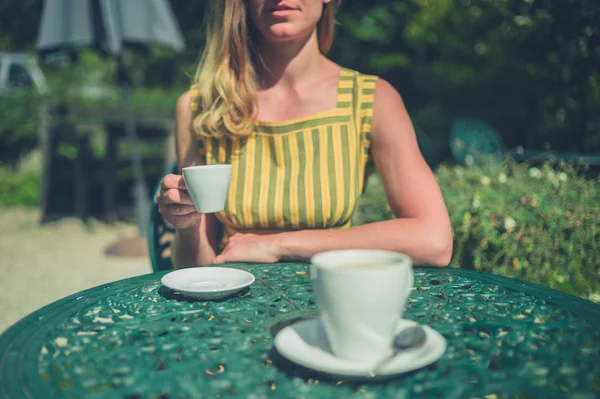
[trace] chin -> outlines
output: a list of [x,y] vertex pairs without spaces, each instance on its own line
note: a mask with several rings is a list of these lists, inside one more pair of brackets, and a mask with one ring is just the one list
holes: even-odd
[[277,24],[279,25],[272,26],[269,30],[268,40],[278,41],[291,40],[300,36],[300,32],[292,26],[289,26],[289,24]]
[[264,38],[268,41],[274,42],[278,42],[294,40],[303,38],[310,35],[311,27],[300,26],[296,23],[290,22],[283,22],[279,23],[273,24],[261,31]]

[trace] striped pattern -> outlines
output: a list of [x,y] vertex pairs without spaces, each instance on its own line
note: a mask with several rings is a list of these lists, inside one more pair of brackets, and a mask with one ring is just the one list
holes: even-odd
[[366,179],[365,170],[370,161],[369,151],[370,143],[369,139],[376,78],[343,68],[339,81],[337,105],[335,109],[311,116],[283,122],[260,122],[251,136],[240,138],[202,138],[200,143],[205,151],[207,164],[227,163],[232,165],[232,180],[225,210],[216,215],[225,227],[225,239],[236,231],[259,233],[304,229],[339,228],[348,226]]

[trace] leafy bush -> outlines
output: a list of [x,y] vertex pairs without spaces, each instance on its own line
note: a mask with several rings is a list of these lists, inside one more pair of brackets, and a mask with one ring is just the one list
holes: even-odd
[[[77,62],[71,63],[66,59],[57,62],[45,72],[49,82],[50,92],[48,100],[53,103],[94,108],[120,108],[122,104],[121,90],[117,82],[117,67],[115,59],[108,57],[103,57],[93,51],[88,50],[80,52]],[[131,104],[134,109],[151,111],[156,110],[164,110],[171,113],[174,109],[177,98],[186,88],[162,85],[158,87],[146,87],[140,76],[143,72],[143,65],[149,61],[142,57],[134,57],[126,51],[125,55],[127,67],[132,79]]]
[[[122,100],[118,88],[111,86],[83,86],[60,84],[70,79],[68,74],[53,73],[51,81],[53,91],[44,97],[32,91],[19,91],[3,92],[0,96],[0,162],[13,170],[20,158],[36,147],[39,143],[38,132],[38,121],[39,105],[43,101],[51,105],[62,104],[66,106],[85,107],[92,109],[108,108],[118,110],[117,118],[121,117]],[[131,104],[134,110],[151,115],[155,113],[167,116],[173,114],[177,98],[185,89],[150,89],[141,87],[132,91]],[[69,157],[74,158],[77,154],[76,148],[72,148],[73,152]],[[101,124],[101,120],[87,120],[86,122]],[[95,88],[99,90],[95,95],[91,94]],[[139,118],[136,122],[141,123]]]
[[[454,232],[454,252],[451,266],[474,269],[512,277],[552,287],[600,303],[600,271],[597,256],[600,252],[600,193],[598,181],[582,178],[572,166],[546,164],[538,168],[508,162],[502,168],[492,172],[483,168],[470,168],[441,166],[436,172],[449,212]],[[360,223],[391,218],[380,179],[374,176],[361,203],[355,221]]]
[[39,204],[40,192],[40,177],[38,173],[33,171],[22,172],[16,173],[10,172],[0,167],[0,207],[17,206],[36,206]]
[[16,91],[12,92],[7,92],[0,95],[0,161],[1,161],[13,167],[21,156],[35,147],[38,143],[37,123],[38,109],[38,97],[34,92],[26,91]]
[[339,34],[333,49],[334,59],[355,69],[382,76],[400,90],[411,114],[429,134],[443,138],[453,120],[458,117],[475,117],[485,120],[500,132],[507,147],[522,146],[529,149],[542,149],[547,144],[559,151],[600,152],[600,113],[596,112],[600,106],[600,30],[591,29],[589,21],[600,20],[600,2],[592,0],[579,0],[575,8],[565,1],[447,0],[420,0],[367,2],[356,0],[344,0],[339,17]]

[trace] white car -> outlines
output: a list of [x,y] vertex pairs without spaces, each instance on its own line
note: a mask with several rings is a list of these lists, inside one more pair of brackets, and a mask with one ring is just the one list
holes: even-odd
[[47,92],[48,88],[45,77],[37,62],[35,57],[29,54],[21,53],[14,53],[0,52],[0,94],[9,90],[28,88],[33,88],[40,94]]

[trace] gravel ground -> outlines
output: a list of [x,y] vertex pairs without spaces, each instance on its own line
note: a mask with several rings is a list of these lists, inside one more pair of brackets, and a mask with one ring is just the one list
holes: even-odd
[[122,238],[135,237],[136,229],[134,225],[126,224],[107,225],[96,221],[87,226],[77,219],[65,219],[58,222],[39,226],[39,212],[35,210],[9,209],[0,209],[0,256],[0,333],[23,317],[41,307],[63,297],[94,286],[129,277],[151,272],[150,260],[145,257],[132,258],[107,256],[104,252],[107,247]]

